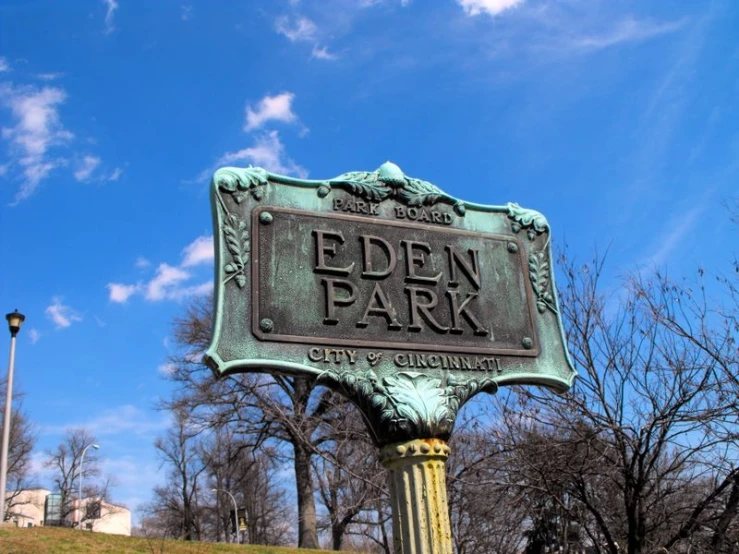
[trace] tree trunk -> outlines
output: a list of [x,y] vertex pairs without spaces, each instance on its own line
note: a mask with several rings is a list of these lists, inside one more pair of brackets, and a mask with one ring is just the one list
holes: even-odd
[[736,516],[739,509],[739,473],[735,473],[730,495],[723,513],[720,518],[714,533],[712,537],[711,544],[713,550],[718,552],[719,547],[724,546],[726,539],[726,532],[731,522]]
[[298,547],[318,549],[319,545],[317,533],[317,520],[310,461],[311,453],[309,449],[299,444],[294,444],[294,464],[297,489],[298,515]]
[[332,550],[337,551],[341,551],[345,531],[345,527],[341,524],[332,525]]

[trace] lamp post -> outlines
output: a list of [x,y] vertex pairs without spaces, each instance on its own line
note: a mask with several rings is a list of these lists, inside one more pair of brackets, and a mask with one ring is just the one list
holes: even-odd
[[77,511],[78,511],[78,527],[81,531],[82,527],[82,489],[83,471],[84,457],[87,449],[91,447],[97,450],[97,449],[101,448],[96,444],[91,444],[86,446],[83,450],[80,459],[79,480],[79,495]]
[[12,391],[14,368],[16,337],[25,318],[23,314],[19,313],[17,309],[13,312],[6,315],[11,337],[8,374],[6,388],[6,397],[3,424],[2,447],[0,455],[0,523],[5,522],[5,507],[8,465],[8,457],[11,415]]
[[235,537],[234,542],[238,543],[239,536],[239,532],[238,511],[237,504],[235,498],[232,493],[231,494],[228,490],[215,488],[211,491],[217,494],[219,491],[224,492],[231,498],[233,505],[234,509],[235,527]]

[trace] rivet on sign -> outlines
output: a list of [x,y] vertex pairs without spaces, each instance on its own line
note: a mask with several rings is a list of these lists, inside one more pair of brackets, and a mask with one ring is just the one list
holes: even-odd
[[270,332],[274,329],[274,324],[272,320],[268,318],[265,318],[260,321],[260,329],[264,332]]
[[522,340],[522,344],[525,349],[531,349],[533,346],[533,340],[529,337],[524,337]]
[[259,219],[262,224],[269,224],[273,221],[273,217],[271,213],[270,213],[266,211],[260,214]]
[[514,242],[510,242],[507,244],[507,248],[510,253],[517,253],[518,251],[518,245]]

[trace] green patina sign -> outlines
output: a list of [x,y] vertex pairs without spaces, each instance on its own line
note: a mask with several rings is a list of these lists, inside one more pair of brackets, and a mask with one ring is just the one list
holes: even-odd
[[310,181],[276,175],[259,168],[224,168],[215,172],[211,189],[216,245],[216,304],[213,339],[204,359],[217,375],[253,371],[306,375],[348,396],[362,411],[380,444],[418,438],[449,438],[459,406],[478,391],[495,392],[501,384],[537,384],[562,392],[570,387],[575,375],[565,347],[552,272],[548,223],[542,214],[511,203],[504,206],[483,206],[454,199],[429,182],[405,176],[395,164],[385,163],[375,172],[351,172],[325,181]]

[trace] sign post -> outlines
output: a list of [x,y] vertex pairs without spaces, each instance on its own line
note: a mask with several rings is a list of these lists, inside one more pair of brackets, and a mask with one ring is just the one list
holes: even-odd
[[500,385],[537,384],[562,392],[570,387],[575,375],[565,346],[552,273],[548,223],[542,214],[511,203],[501,206],[485,206],[454,199],[429,182],[407,176],[389,161],[375,171],[346,173],[332,179],[310,181],[272,174],[261,168],[222,168],[214,173],[211,191],[216,247],[215,312],[213,338],[204,360],[218,376],[241,372],[268,372],[308,376],[349,398],[360,410],[390,472],[394,546],[396,554],[452,554],[444,466],[450,451],[447,443],[460,407],[477,392],[495,393]]

